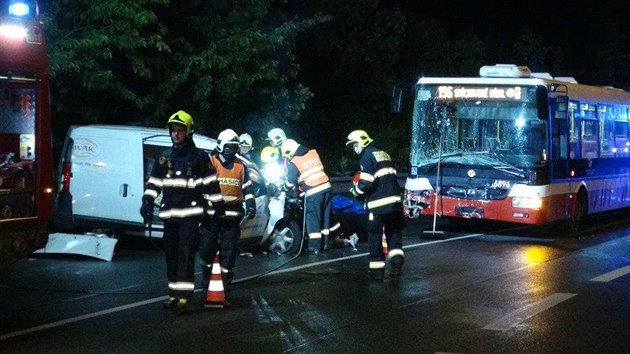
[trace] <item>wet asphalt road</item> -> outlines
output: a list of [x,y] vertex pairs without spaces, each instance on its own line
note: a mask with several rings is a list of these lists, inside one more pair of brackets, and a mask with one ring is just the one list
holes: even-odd
[[[450,227],[439,221],[437,225],[443,234],[424,233],[431,228],[431,218],[411,222],[404,233],[406,262],[402,278],[375,282],[366,280],[367,244],[360,241],[356,251],[349,247],[336,248],[316,256],[291,257],[257,252],[238,259],[236,273],[237,283],[229,295],[232,305],[228,309],[204,310],[199,306],[205,298],[201,289],[196,290],[194,311],[184,317],[161,308],[167,288],[162,252],[145,240],[121,240],[112,262],[67,255],[38,255],[22,260],[0,273],[0,353],[146,353],[179,352],[202,353],[283,353],[567,353],[572,352],[627,353],[630,345],[627,329],[630,305],[630,213],[626,210],[596,217],[577,238],[566,236],[560,227],[531,228],[509,225],[465,223],[466,229]],[[283,265],[276,271],[254,279],[248,278]]]

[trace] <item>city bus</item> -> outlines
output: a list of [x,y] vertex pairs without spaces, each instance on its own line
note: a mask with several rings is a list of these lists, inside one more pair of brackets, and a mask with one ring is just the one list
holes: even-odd
[[410,170],[405,186],[404,202],[406,215],[413,218],[422,215],[440,216],[457,223],[469,218],[535,225],[558,221],[566,222],[573,232],[578,231],[587,215],[630,206],[630,165],[628,121],[630,114],[630,93],[616,88],[584,85],[569,77],[553,77],[548,73],[534,73],[526,67],[508,64],[482,66],[477,77],[420,78],[415,86],[410,151]]
[[49,100],[49,79],[47,59],[43,28],[39,18],[39,10],[35,0],[0,0],[0,269],[36,250],[45,246],[48,237],[49,225],[52,216],[53,172],[51,126]]

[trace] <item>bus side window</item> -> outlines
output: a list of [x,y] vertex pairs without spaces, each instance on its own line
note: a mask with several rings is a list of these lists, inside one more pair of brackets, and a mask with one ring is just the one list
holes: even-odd
[[582,137],[581,141],[582,149],[581,153],[583,158],[590,159],[598,157],[598,139],[597,128],[598,122],[594,120],[582,120]]
[[579,127],[577,119],[579,115],[579,111],[576,109],[579,107],[579,103],[575,102],[570,102],[573,103],[569,105],[569,158],[572,159],[579,158],[579,156],[576,156],[579,151],[578,145],[579,132],[578,134]]

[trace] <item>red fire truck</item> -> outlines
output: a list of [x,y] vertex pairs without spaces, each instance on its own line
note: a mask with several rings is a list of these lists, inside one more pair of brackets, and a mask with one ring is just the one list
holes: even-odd
[[0,269],[36,250],[45,246],[48,237],[49,225],[52,216],[53,172],[48,66],[43,27],[39,17],[39,9],[36,0],[0,0]]

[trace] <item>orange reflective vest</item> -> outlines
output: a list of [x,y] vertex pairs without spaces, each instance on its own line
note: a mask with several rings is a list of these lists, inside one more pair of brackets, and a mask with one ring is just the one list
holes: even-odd
[[324,167],[319,156],[316,151],[313,149],[301,156],[294,156],[290,161],[295,164],[299,172],[298,183],[302,183],[309,187],[315,187],[330,181],[324,170]]
[[240,205],[242,202],[242,193],[245,176],[245,167],[239,159],[235,160],[231,169],[224,167],[217,155],[210,155],[210,162],[216,171],[216,175],[218,180],[221,192],[226,205]]

